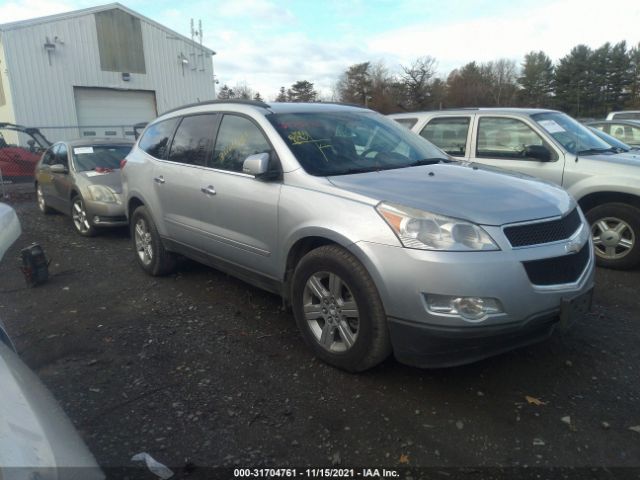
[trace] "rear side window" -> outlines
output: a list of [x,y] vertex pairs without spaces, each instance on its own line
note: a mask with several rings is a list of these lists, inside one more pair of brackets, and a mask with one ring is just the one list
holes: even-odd
[[165,159],[168,152],[169,144],[176,125],[178,121],[177,117],[159,122],[149,127],[144,133],[139,142],[139,147],[148,154],[159,159]]
[[237,172],[242,172],[244,160],[250,155],[260,153],[272,153],[272,148],[262,132],[253,122],[246,118],[234,115],[225,115],[221,123],[218,133],[214,151],[213,161],[210,167]]
[[214,136],[217,117],[215,114],[205,114],[203,115],[194,115],[183,118],[176,132],[171,145],[168,160],[180,163],[202,166],[206,166],[208,160],[211,156],[213,151]]
[[430,121],[423,129],[420,133],[420,135],[434,144],[450,155],[457,156],[464,156],[466,152],[466,145],[470,121],[470,117],[450,117],[446,118],[437,118]]

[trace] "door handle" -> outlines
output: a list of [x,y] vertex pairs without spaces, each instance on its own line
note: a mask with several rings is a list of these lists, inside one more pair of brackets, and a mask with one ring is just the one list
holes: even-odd
[[209,185],[209,186],[201,188],[201,192],[207,195],[216,195],[216,192],[213,186]]
[[154,182],[158,184],[164,184],[165,182],[165,180],[163,176],[162,175],[158,177],[154,177]]

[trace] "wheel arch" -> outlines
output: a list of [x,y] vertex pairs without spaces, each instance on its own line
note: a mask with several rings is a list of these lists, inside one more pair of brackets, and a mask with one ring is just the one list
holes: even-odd
[[630,205],[640,210],[640,196],[629,193],[614,191],[601,191],[590,193],[580,198],[577,202],[585,213],[597,206],[609,203],[621,203]]

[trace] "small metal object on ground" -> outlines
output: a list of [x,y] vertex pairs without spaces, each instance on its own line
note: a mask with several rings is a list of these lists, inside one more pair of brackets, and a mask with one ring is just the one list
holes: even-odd
[[45,283],[48,279],[49,275],[48,270],[48,263],[44,251],[40,245],[35,243],[21,250],[22,265],[21,269],[25,278],[25,280],[28,286],[33,287]]

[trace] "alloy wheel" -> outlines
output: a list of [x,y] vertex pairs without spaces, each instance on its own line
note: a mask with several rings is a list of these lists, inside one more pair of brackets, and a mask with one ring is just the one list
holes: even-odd
[[344,280],[334,273],[328,272],[317,272],[309,277],[304,288],[303,299],[304,316],[310,330],[318,343],[325,349],[331,352],[346,352],[352,347],[358,338],[359,328],[359,310],[351,290]]
[[134,233],[134,237],[137,254],[141,262],[145,265],[151,264],[154,255],[153,250],[152,237],[147,224],[143,218],[139,218],[136,223]]
[[72,213],[72,217],[74,224],[76,228],[80,233],[85,234],[90,231],[91,227],[87,215],[82,198],[76,197],[73,202]]
[[605,217],[594,222],[591,227],[595,251],[598,256],[605,259],[611,260],[623,258],[633,249],[636,239],[633,230],[629,224],[619,218],[611,217]]

